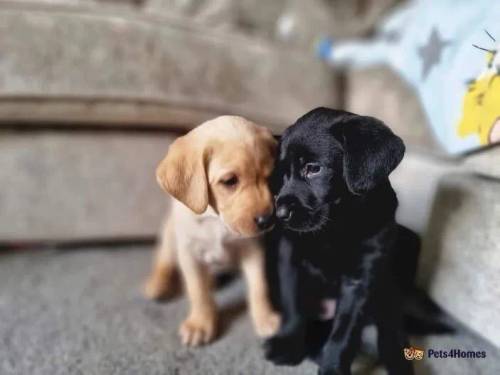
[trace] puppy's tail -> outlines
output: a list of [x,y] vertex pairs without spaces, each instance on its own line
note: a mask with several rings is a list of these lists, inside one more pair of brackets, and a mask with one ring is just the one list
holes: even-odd
[[407,333],[411,335],[444,334],[452,333],[455,331],[453,322],[450,316],[443,311],[424,291],[415,288],[411,293],[405,296],[403,308],[404,318],[404,322]]

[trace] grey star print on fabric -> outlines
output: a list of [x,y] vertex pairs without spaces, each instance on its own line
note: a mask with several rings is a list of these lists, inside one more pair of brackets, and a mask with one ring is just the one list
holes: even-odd
[[432,68],[440,62],[442,51],[443,53],[444,48],[450,44],[450,41],[442,39],[437,29],[433,27],[428,39],[427,44],[418,48],[418,54],[422,61],[422,81],[424,81],[428,76]]
[[389,30],[391,31],[387,31],[383,36],[387,43],[396,43],[400,41],[401,37],[401,32],[398,30]]

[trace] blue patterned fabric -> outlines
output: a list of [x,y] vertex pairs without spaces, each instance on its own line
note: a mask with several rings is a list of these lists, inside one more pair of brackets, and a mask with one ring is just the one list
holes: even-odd
[[419,0],[410,2],[398,9],[384,21],[373,40],[338,43],[324,38],[318,45],[318,56],[335,66],[359,68],[382,64],[389,65],[416,89],[435,135],[441,145],[451,154],[455,154],[500,141],[500,56],[497,52],[500,40],[500,0]]

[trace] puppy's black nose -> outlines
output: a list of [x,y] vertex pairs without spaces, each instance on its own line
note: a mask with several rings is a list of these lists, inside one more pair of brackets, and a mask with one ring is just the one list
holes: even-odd
[[260,230],[264,230],[270,228],[273,223],[273,215],[271,212],[270,214],[266,214],[261,216],[256,217],[255,220],[257,226]]
[[288,206],[284,205],[279,205],[281,206],[278,206],[276,213],[277,218],[285,222],[290,220],[293,214],[293,212]]

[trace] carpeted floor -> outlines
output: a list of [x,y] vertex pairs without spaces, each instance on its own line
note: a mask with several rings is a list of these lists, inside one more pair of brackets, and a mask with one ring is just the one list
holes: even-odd
[[[275,367],[263,359],[259,340],[253,335],[249,319],[244,309],[244,284],[237,280],[218,291],[217,299],[222,311],[223,330],[219,339],[211,345],[200,349],[185,349],[178,342],[177,327],[186,312],[186,299],[182,297],[162,304],[146,301],[140,294],[140,288],[150,265],[151,247],[125,247],[120,249],[97,248],[66,251],[44,250],[0,255],[0,375],[35,375],[81,374],[90,375],[127,374],[234,375],[295,374],[299,375],[316,374],[315,366],[307,363],[295,368]],[[414,341],[419,346],[438,349],[457,348],[465,350],[487,350],[487,358],[474,360],[458,359],[425,359],[418,363],[418,374],[500,374],[500,353],[471,334],[461,332],[453,336],[430,337]],[[367,357],[356,366],[364,373],[373,365]]]

